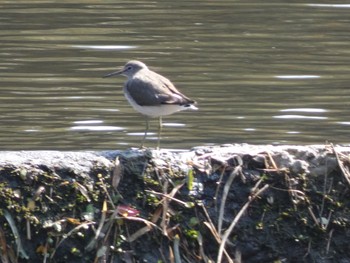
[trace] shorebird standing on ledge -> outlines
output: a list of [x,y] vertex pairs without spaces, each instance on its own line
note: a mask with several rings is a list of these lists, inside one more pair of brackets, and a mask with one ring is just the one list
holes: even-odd
[[120,70],[106,75],[103,77],[109,77],[117,75],[123,75],[127,77],[127,80],[124,85],[123,91],[126,98],[135,110],[146,116],[146,128],[142,142],[141,147],[143,147],[149,128],[149,117],[159,117],[158,141],[157,148],[160,146],[160,138],[162,126],[162,116],[169,115],[182,110],[190,109],[197,110],[198,108],[194,106],[197,102],[187,97],[176,89],[174,85],[166,78],[149,69],[145,64],[139,61],[134,60],[126,63],[124,67]]

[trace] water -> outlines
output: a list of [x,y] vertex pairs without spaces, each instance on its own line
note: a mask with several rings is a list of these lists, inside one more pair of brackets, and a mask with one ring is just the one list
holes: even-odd
[[[1,113],[0,140],[1,150],[97,150],[120,149],[139,146],[144,128],[144,119],[129,106],[122,94],[123,77],[102,79],[102,76],[121,67],[130,59],[138,59],[146,63],[152,69],[168,77],[184,93],[198,102],[199,111],[180,112],[164,118],[162,148],[189,148],[193,146],[229,143],[243,143],[310,144],[328,141],[336,143],[349,143],[350,113],[349,107],[350,95],[350,36],[348,32],[350,25],[350,5],[341,5],[302,3],[275,1],[269,3],[224,0],[220,1],[78,1],[72,2],[48,1],[1,1],[0,6],[0,101]],[[156,147],[157,120],[151,123],[152,131],[146,146]]]

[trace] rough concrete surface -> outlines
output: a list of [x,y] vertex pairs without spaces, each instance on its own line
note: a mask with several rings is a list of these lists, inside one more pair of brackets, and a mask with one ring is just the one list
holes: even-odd
[[213,147],[196,147],[188,151],[137,149],[128,151],[76,152],[42,151],[0,152],[0,248],[2,262],[321,262],[350,262],[350,208],[349,147],[328,145],[295,146],[291,145],[258,145],[238,144]]

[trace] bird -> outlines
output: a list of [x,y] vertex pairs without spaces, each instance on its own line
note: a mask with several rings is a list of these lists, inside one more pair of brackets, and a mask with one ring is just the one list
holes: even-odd
[[127,100],[135,110],[145,116],[146,123],[145,132],[141,144],[142,149],[149,130],[149,119],[153,117],[159,117],[157,149],[159,149],[162,126],[162,116],[170,115],[176,112],[189,109],[194,110],[198,110],[196,101],[189,98],[179,91],[172,83],[169,79],[149,69],[144,62],[136,60],[131,60],[125,64],[123,68],[119,70],[103,76],[104,78],[121,75],[128,77],[123,88],[124,95]]

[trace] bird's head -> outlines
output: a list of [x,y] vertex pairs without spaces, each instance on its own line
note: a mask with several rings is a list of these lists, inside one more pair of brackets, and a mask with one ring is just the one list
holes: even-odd
[[123,75],[127,77],[131,77],[133,76],[139,71],[143,69],[148,69],[146,65],[145,64],[141,62],[136,60],[132,60],[132,61],[127,62],[122,69],[115,72],[110,73],[104,76],[105,77],[111,77],[117,75]]

